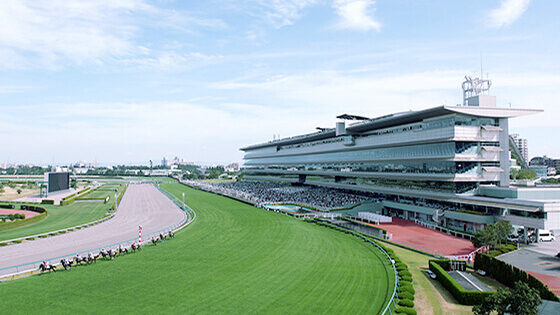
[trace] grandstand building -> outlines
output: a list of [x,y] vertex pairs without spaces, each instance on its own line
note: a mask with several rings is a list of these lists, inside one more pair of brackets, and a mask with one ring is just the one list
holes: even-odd
[[335,128],[323,129],[317,132],[270,141],[241,148],[245,153],[243,171],[244,179],[267,180],[354,190],[374,193],[377,198],[371,210],[383,214],[440,225],[468,232],[474,232],[488,224],[504,219],[526,229],[560,229],[560,189],[522,188],[510,187],[510,163],[508,121],[512,118],[542,112],[538,110],[497,107],[493,96],[469,94],[463,106],[441,106],[418,111],[403,112],[370,119],[351,115],[340,115]]

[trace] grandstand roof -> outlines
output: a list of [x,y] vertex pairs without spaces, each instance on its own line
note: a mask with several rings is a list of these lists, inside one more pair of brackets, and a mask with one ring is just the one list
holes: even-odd
[[[504,118],[510,118],[533,114],[542,112],[542,110],[492,107],[464,106],[444,106],[446,105],[423,110],[403,112],[386,115],[361,121],[346,127],[347,134],[357,134],[371,130],[384,128],[417,122],[430,118],[451,114],[461,114],[481,117]],[[248,146],[240,149],[244,151],[273,146],[294,144],[330,138],[335,136],[335,128],[330,128],[322,131],[286,138],[274,140],[264,143]]]

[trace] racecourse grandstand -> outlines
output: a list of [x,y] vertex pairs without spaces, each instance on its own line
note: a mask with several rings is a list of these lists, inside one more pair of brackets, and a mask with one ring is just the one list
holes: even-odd
[[[315,132],[243,147],[244,155],[243,177],[249,180],[282,182],[294,185],[323,187],[327,206],[332,206],[328,189],[336,189],[374,196],[380,204],[380,214],[425,222],[471,233],[499,220],[508,220],[514,225],[524,228],[524,238],[536,229],[560,229],[560,190],[538,188],[519,188],[510,186],[509,131],[509,119],[540,112],[539,110],[497,107],[495,97],[465,91],[464,106],[441,106],[418,111],[402,112],[369,119],[350,115],[340,115],[335,128],[328,128]],[[252,181],[251,184],[236,184],[231,186],[241,189],[260,186]],[[277,197],[268,190],[260,192],[267,198]],[[319,202],[320,197],[314,197],[312,202]]]

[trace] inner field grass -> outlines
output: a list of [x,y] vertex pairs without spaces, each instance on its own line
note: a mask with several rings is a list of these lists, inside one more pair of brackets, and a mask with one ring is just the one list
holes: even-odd
[[116,193],[117,192],[115,192],[96,190],[82,197],[78,197],[77,200],[86,199],[105,199],[106,197]]
[[112,204],[100,202],[90,202],[86,203],[74,203],[64,206],[40,205],[49,211],[45,219],[35,223],[3,231],[0,231],[0,241],[34,235],[57,230],[79,225],[97,220],[105,215]]
[[160,185],[177,196],[185,191],[187,203],[198,213],[196,221],[176,235],[175,239],[160,243],[157,247],[147,245],[142,252],[119,257],[114,261],[100,261],[93,265],[76,268],[69,272],[59,272],[12,281],[0,285],[0,309],[9,309],[11,313],[47,313],[102,312],[109,309],[121,313],[279,313],[346,313],[351,314],[360,313],[377,314],[387,302],[394,288],[394,275],[382,253],[371,245],[349,235],[271,212],[264,211],[227,198],[189,188],[176,183]]

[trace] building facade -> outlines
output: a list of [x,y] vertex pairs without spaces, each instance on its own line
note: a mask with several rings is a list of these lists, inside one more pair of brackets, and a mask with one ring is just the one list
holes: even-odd
[[245,179],[278,181],[301,185],[312,185],[369,192],[374,194],[383,214],[440,225],[472,233],[488,224],[504,219],[527,229],[560,229],[560,201],[560,192],[543,194],[536,188],[531,192],[519,193],[519,189],[510,187],[509,177],[510,163],[508,119],[539,112],[539,110],[499,108],[491,104],[485,107],[475,106],[444,106],[383,116],[347,125],[345,121],[337,122],[336,127],[298,136],[280,139],[241,148],[245,153],[243,171]]
[[525,161],[529,162],[529,156],[528,141],[526,138],[522,138],[519,134],[515,133],[511,135],[511,136],[514,142],[521,153]]

